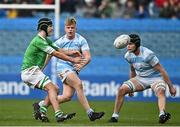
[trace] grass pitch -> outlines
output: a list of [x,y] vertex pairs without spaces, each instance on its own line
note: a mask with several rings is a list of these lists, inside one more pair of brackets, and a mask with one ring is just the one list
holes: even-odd
[[[113,111],[114,103],[113,101],[90,101],[90,106],[97,111],[105,111],[105,116],[101,119],[94,122],[91,122],[88,118],[86,113],[82,108],[82,107],[77,101],[73,101],[65,103],[61,105],[61,109],[65,112],[68,113],[72,112],[76,112],[76,116],[73,119],[65,121],[61,123],[56,122],[54,117],[54,113],[51,107],[48,110],[48,116],[50,120],[50,123],[43,123],[39,120],[35,120],[32,116],[32,103],[36,101],[34,100],[0,100],[0,126],[160,126],[162,125],[158,123],[158,111],[157,104],[152,102],[125,102],[121,111],[121,115],[118,123],[108,123],[108,121],[111,116]],[[172,117],[168,122],[163,125],[168,126],[180,126],[180,103],[167,103],[167,111],[171,113]]]

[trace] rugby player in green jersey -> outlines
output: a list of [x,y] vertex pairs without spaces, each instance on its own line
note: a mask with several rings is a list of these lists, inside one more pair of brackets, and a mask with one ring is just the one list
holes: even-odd
[[[44,66],[48,63],[45,62],[48,55],[57,57],[57,58],[72,62],[73,63],[77,64],[83,62],[81,55],[78,51],[66,51],[61,49],[57,46],[49,39],[47,37],[51,35],[53,31],[52,21],[50,19],[46,18],[41,18],[38,22],[38,33],[33,39],[30,43],[25,52],[23,61],[22,66],[21,77],[24,83],[31,87],[31,88],[35,88],[39,89],[44,90],[48,93],[47,97],[45,99],[51,103],[55,113],[55,117],[57,121],[57,122],[61,122],[65,120],[70,119],[74,116],[75,116],[75,113],[68,114],[64,114],[60,109],[59,104],[57,98],[59,91],[59,90],[58,86],[53,84],[49,78],[50,77],[46,76],[43,72],[43,70]],[[46,117],[47,108],[45,107],[41,107],[39,111],[34,113],[36,119],[39,119],[43,121],[41,122],[49,122],[47,115]],[[74,55],[78,57],[70,57]]]

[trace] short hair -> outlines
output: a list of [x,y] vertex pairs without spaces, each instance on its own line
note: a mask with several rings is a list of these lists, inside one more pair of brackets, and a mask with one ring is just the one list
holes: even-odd
[[65,25],[76,25],[76,19],[73,17],[67,17],[65,21]]
[[131,34],[129,35],[130,39],[130,42],[135,44],[137,49],[139,46],[140,48],[141,43],[141,39],[140,39],[139,35],[135,34]]

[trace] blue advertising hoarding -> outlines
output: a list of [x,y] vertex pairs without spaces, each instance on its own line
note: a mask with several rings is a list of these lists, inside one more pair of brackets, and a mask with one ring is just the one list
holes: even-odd
[[0,98],[3,99],[40,99],[44,97],[46,93],[41,91],[37,89],[34,90],[32,89],[28,86],[23,83],[21,79],[20,74],[0,74]]
[[[120,76],[95,76],[91,75],[93,76],[82,76],[83,81],[84,85],[84,88],[86,96],[90,99],[97,100],[114,100],[118,88],[122,83],[128,79],[128,77],[119,75]],[[134,97],[130,97],[126,96],[126,100],[137,101],[154,101],[157,99],[152,90],[150,89],[149,89],[142,92],[136,92],[134,93]],[[180,103],[180,84],[177,83],[180,81],[180,79],[178,78],[172,78],[173,84],[175,85],[177,92],[176,96],[172,98],[167,87],[166,94],[168,101],[179,101]]]
[[[123,83],[123,81],[127,80],[129,78],[126,76],[120,76],[122,75],[116,76],[98,76],[91,75],[87,76],[80,76],[83,81],[83,83],[85,94],[89,100],[114,100],[119,85]],[[34,90],[30,88],[21,81],[20,74],[3,74],[1,75],[0,76],[0,98],[3,99],[9,99],[7,98],[14,99],[43,99],[46,94],[47,93],[39,90]],[[151,89],[142,92],[136,93],[135,92],[135,96],[131,98],[127,96],[126,97],[127,100],[136,101],[155,101],[156,99]],[[180,84],[177,83],[180,82],[180,78],[172,78],[173,83],[175,86],[177,90],[177,94],[175,97],[171,97],[167,89],[166,94],[168,101],[180,102]],[[60,81],[61,80],[57,80],[60,87],[60,91],[62,91],[62,85]],[[76,94],[75,94],[73,99],[76,99]]]

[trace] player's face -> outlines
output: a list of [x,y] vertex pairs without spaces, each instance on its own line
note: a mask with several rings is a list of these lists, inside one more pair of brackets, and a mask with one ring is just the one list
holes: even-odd
[[47,29],[48,36],[51,36],[53,32],[53,26],[51,25],[49,25]]
[[74,24],[70,25],[66,25],[65,27],[65,30],[66,34],[69,39],[73,39],[75,37],[76,29],[76,25]]
[[127,48],[128,52],[133,52],[136,48],[135,44],[133,43],[128,43]]

